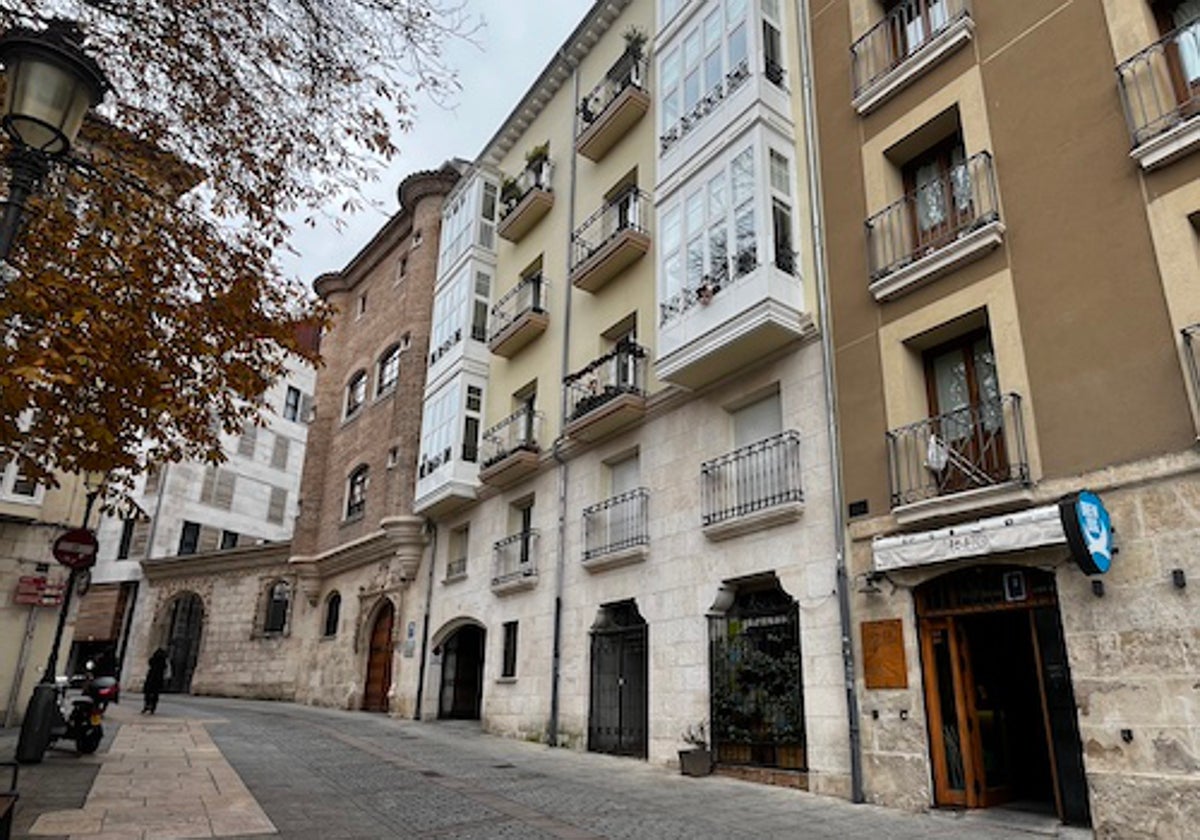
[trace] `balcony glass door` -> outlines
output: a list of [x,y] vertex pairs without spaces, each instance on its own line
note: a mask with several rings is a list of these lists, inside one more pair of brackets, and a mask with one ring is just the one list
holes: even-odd
[[904,168],[905,185],[912,209],[912,220],[915,242],[912,251],[915,259],[929,251],[945,244],[957,230],[971,222],[975,217],[972,184],[964,147],[960,138],[954,137],[916,158]]
[[1157,4],[1157,14],[1159,26],[1164,35],[1174,34],[1165,46],[1177,97],[1181,103],[1187,103],[1200,92],[1200,0],[1180,0],[1180,2],[1168,2]]

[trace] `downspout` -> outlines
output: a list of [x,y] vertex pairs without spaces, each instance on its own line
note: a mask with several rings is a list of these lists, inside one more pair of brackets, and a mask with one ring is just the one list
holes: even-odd
[[856,668],[853,649],[851,609],[846,557],[846,510],[841,471],[841,454],[832,332],[828,294],[828,273],[823,235],[822,196],[812,72],[812,42],[808,0],[797,0],[800,40],[801,88],[807,163],[810,186],[809,193],[814,259],[814,269],[823,364],[823,378],[829,437],[836,574],[842,649],[844,687],[847,705],[851,784],[851,801],[857,804],[864,802],[861,744],[860,716],[856,688]]
[[[572,110],[572,122],[568,198],[568,237],[563,286],[564,298],[563,340],[561,345],[560,404],[560,422],[559,433],[553,444],[553,455],[558,464],[557,476],[558,506],[552,658],[550,709],[547,731],[547,740],[550,746],[558,746],[560,699],[563,597],[566,557],[567,494],[569,463],[562,458],[560,452],[567,415],[567,392],[563,382],[569,373],[569,354],[571,319],[572,285],[570,281],[575,215],[577,160],[575,148],[578,132],[578,122]],[[562,61],[572,67],[572,103],[579,102],[579,78],[578,65],[573,63],[561,47],[558,53]]]
[[429,558],[427,578],[427,587],[422,625],[421,652],[418,674],[418,682],[413,719],[418,721],[422,719],[422,712],[428,653],[428,647],[432,594],[435,584],[435,573],[437,542],[437,525],[432,519],[426,518],[426,528],[429,534]]

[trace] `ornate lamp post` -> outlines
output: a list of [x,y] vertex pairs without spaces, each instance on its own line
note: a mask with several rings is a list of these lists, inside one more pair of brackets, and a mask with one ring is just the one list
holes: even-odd
[[81,127],[87,110],[99,103],[110,86],[100,67],[81,47],[83,36],[72,22],[55,20],[43,31],[15,27],[0,37],[0,61],[4,66],[6,89],[1,125],[13,143],[7,161],[11,171],[10,191],[0,223],[0,262],[7,259],[29,196],[34,193],[54,162],[67,154]]

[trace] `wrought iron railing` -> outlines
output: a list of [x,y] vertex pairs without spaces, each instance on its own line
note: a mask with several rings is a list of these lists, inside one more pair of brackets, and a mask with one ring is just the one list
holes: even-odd
[[534,189],[551,190],[553,163],[548,159],[539,161],[526,167],[521,173],[514,178],[506,178],[502,185],[501,192],[500,221],[502,221],[519,205],[526,195]]
[[582,369],[564,378],[564,384],[568,392],[568,415],[570,420],[575,420],[600,407],[623,394],[645,394],[646,349],[631,341],[621,341],[613,350],[597,359]]
[[608,554],[637,546],[644,546],[649,544],[648,511],[649,490],[645,488],[638,488],[618,495],[584,509],[582,517],[584,538],[583,560],[587,561]]
[[1000,219],[993,163],[990,153],[984,151],[973,155],[951,168],[940,177],[923,184],[866,220],[871,283],[895,271],[950,244],[963,235]]
[[495,542],[493,552],[493,569],[492,582],[493,586],[536,575],[536,549],[539,533],[536,529],[527,529],[511,535]]
[[438,452],[423,455],[420,461],[418,472],[419,478],[423,478],[432,473],[444,464],[450,461],[452,449],[448,446]]
[[446,578],[451,579],[465,576],[467,572],[467,557],[464,556],[448,561],[446,569]]
[[786,73],[783,66],[773,59],[767,58],[764,64],[764,75],[771,83],[779,87],[783,87]]
[[936,38],[939,34],[964,17],[970,17],[970,0],[902,0],[851,46],[854,89],[855,96],[894,70]]
[[434,364],[450,351],[452,348],[462,340],[462,330],[460,326],[451,334],[437,347],[430,352],[430,367]]
[[660,304],[660,324],[665,324],[686,312],[696,305],[707,305],[731,283],[731,264],[736,268],[736,260],[726,259],[715,263],[709,273],[705,274],[697,281],[687,284],[677,293],[669,297]]
[[703,121],[706,116],[714,111],[720,103],[743,85],[750,77],[749,59],[744,59],[727,73],[723,79],[719,81],[690,109],[672,125],[666,127],[660,138],[660,154],[664,154],[674,145]]
[[628,230],[644,233],[648,233],[647,223],[650,217],[650,197],[635,186],[631,186],[607,202],[579,226],[572,235],[572,253],[571,268],[572,272],[587,261],[606,244],[620,234]]
[[516,321],[519,317],[527,312],[544,312],[547,306],[546,293],[546,284],[540,271],[521,280],[517,285],[502,296],[491,308],[488,329],[488,341],[492,340]]
[[798,431],[789,430],[740,448],[702,464],[702,525],[713,525],[784,504],[803,501],[800,454],[801,439]]
[[1200,112],[1200,18],[1181,26],[1116,66],[1119,89],[1134,148],[1188,118]]
[[1013,482],[1029,483],[1029,472],[1020,396],[1012,392],[886,432],[892,503],[894,507],[936,497]]
[[481,469],[485,469],[499,462],[513,453],[521,450],[533,452],[539,452],[538,442],[542,415],[529,406],[524,406],[484,432],[480,448],[482,456]]
[[1200,358],[1198,354],[1200,350],[1197,345],[1200,340],[1200,322],[1181,329],[1184,345],[1185,357],[1194,397],[1200,406]]
[[604,79],[594,88],[582,98],[577,110],[578,133],[581,134],[599,119],[613,102],[629,87],[646,91],[647,60],[643,58],[635,58],[627,52],[622,54],[608,71]]

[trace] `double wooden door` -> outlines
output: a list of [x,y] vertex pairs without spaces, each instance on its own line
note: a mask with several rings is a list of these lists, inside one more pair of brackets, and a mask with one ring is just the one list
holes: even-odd
[[393,651],[394,609],[390,602],[386,602],[380,609],[372,627],[367,666],[367,676],[364,694],[363,709],[370,711],[388,711],[388,694],[391,688]]

